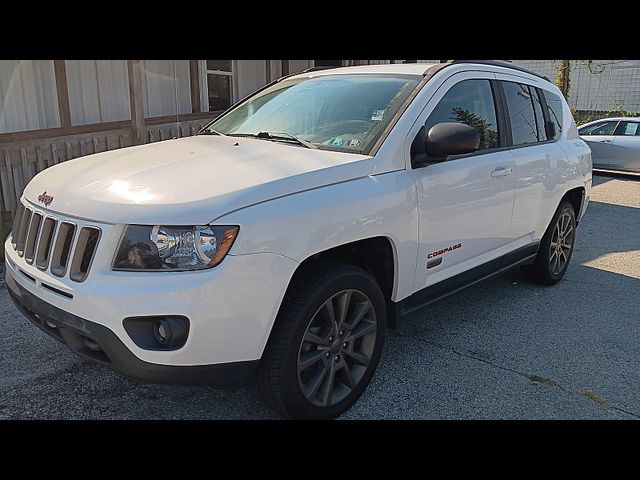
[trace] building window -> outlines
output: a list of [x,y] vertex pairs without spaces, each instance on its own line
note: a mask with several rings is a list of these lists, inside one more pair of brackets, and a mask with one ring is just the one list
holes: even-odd
[[208,111],[218,111],[225,110],[231,106],[232,102],[232,83],[233,78],[232,65],[232,60],[206,60],[207,83],[208,101]]

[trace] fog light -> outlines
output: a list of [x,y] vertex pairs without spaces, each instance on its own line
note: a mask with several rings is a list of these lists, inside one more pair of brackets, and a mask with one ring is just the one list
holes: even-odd
[[164,317],[156,319],[153,323],[153,334],[159,346],[165,349],[172,349],[181,347],[185,343],[188,333],[188,329],[184,320],[176,317]]
[[166,319],[161,319],[154,322],[154,335],[158,343],[164,347],[170,346],[172,342],[172,336],[173,338],[171,327],[169,323]]
[[124,327],[127,332],[136,345],[147,350],[176,350],[183,347],[189,334],[189,321],[186,317],[178,316],[157,316],[153,317],[138,317],[128,318],[123,321]]

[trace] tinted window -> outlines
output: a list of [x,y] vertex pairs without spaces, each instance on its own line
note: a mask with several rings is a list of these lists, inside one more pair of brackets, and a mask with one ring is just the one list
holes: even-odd
[[562,130],[562,113],[563,103],[561,98],[555,94],[551,93],[547,91],[544,91],[546,102],[548,106],[549,117],[555,125],[555,135],[554,140],[556,140],[560,137]]
[[435,125],[442,122],[453,122],[464,123],[476,129],[481,137],[480,149],[484,149],[498,147],[498,133],[495,106],[491,86],[488,80],[465,80],[453,86],[440,101],[425,123],[426,132]]
[[514,146],[529,143],[535,143],[539,141],[536,119],[534,112],[533,103],[528,86],[511,82],[502,82],[507,103],[509,120],[511,127],[512,137]]
[[579,130],[579,135],[612,135],[615,130],[618,121],[605,121],[584,127]]
[[628,122],[624,121],[626,122],[621,122],[616,130],[615,135],[632,136],[640,136],[640,124],[637,122]]
[[539,141],[543,141],[547,140],[547,135],[545,129],[544,118],[541,101],[539,97],[539,93],[537,89],[533,87],[529,86],[532,97],[536,119],[537,128],[538,136]]

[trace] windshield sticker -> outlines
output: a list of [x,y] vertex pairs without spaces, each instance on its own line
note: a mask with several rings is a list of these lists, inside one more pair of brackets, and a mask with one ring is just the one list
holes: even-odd
[[360,146],[361,142],[361,141],[357,139],[353,139],[349,142],[349,146],[352,147],[356,147]]
[[333,146],[343,146],[347,144],[349,140],[344,138],[335,138],[332,143]]
[[371,120],[374,121],[382,121],[384,116],[385,110],[374,110],[372,113]]

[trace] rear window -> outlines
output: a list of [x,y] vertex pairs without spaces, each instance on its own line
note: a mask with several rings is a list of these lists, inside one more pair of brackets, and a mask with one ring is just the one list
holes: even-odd
[[630,136],[640,136],[640,124],[636,122],[622,121],[614,133],[615,135]]
[[544,94],[547,104],[549,108],[549,117],[555,125],[555,133],[554,140],[560,138],[563,126],[562,121],[563,116],[562,113],[563,104],[562,100],[559,96],[555,94],[545,90]]

